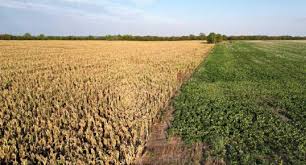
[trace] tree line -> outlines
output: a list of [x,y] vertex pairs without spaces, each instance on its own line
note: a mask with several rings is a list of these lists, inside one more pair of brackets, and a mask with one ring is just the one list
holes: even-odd
[[168,37],[156,36],[143,36],[123,35],[116,35],[96,36],[47,36],[43,34],[37,35],[32,35],[29,33],[25,33],[24,35],[20,35],[0,34],[0,40],[109,40],[114,41],[118,40],[135,41],[170,41],[191,40],[206,40],[206,35],[202,33],[198,35],[191,35],[193,34],[186,36],[172,36]]
[[250,36],[246,35],[247,36],[228,36],[227,39],[230,40],[306,40],[306,36],[272,36],[258,35],[254,35]]
[[107,40],[114,41],[118,40],[133,41],[172,41],[195,40],[207,40],[209,44],[210,43],[216,43],[221,42],[227,40],[306,40],[306,36],[273,36],[257,35],[249,36],[251,35],[239,36],[228,36],[212,32],[207,37],[204,33],[200,33],[199,35],[177,36],[164,37],[160,36],[144,36],[122,35],[117,35],[95,36],[47,36],[43,34],[37,35],[31,35],[30,33],[26,33],[22,35],[0,34],[0,40]]

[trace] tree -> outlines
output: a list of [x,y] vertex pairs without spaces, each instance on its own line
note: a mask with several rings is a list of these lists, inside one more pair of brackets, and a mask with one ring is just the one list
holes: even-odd
[[216,43],[216,34],[212,32],[213,33],[210,33],[207,37],[207,42],[210,43]]
[[40,34],[38,37],[39,40],[44,40],[45,36],[44,34]]
[[195,40],[196,37],[194,36],[196,35],[190,34],[189,36],[189,40]]
[[223,36],[220,34],[216,34],[215,39],[215,43],[218,43],[223,41]]
[[229,38],[225,35],[222,35],[222,37],[224,41],[229,39],[226,38]]
[[202,40],[206,40],[207,39],[205,33],[200,33],[199,35],[199,39]]
[[6,34],[2,34],[4,35],[0,35],[0,40],[10,40],[14,37],[12,35]]
[[30,33],[25,33],[23,36],[23,38],[27,40],[32,39],[32,37]]
[[95,40],[95,37],[91,35],[90,35],[86,38],[89,40]]
[[210,33],[207,37],[207,42],[210,43],[218,43],[224,41],[227,37],[224,35],[219,34],[215,33],[211,32],[213,33]]

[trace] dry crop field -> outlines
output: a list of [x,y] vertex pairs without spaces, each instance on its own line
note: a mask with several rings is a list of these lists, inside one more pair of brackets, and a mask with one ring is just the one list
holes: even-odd
[[184,77],[193,71],[200,63],[212,46],[196,41],[163,42],[85,41],[0,41],[0,157],[1,163],[47,163],[54,164],[58,163],[87,164],[91,163],[110,164],[131,164],[137,155],[141,153],[149,132],[153,120],[157,115],[167,104],[181,84]]

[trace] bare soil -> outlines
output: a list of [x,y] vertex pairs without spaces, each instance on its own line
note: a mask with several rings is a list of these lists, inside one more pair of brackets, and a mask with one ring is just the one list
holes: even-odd
[[143,154],[136,162],[135,164],[144,165],[148,165],[152,164],[156,165],[173,164],[203,164],[202,159],[202,154],[205,149],[204,144],[198,143],[192,145],[188,145],[184,144],[182,140],[178,137],[174,136],[169,137],[167,133],[167,129],[169,128],[172,118],[172,114],[174,110],[172,106],[169,106],[164,112],[159,120],[153,125],[152,130]]
[[[165,165],[198,164],[218,164],[217,162],[209,161],[205,162],[203,156],[208,147],[202,143],[195,143],[191,145],[185,144],[180,137],[171,135],[173,136],[168,135],[168,129],[170,125],[173,118],[174,109],[170,100],[169,105],[164,109],[155,121],[153,126],[152,126],[150,135],[145,146],[144,151],[142,155],[136,159],[135,164],[138,165],[152,165],[150,164],[159,165]],[[187,72],[185,73],[181,72],[177,74],[177,80],[182,83],[180,86],[190,78],[193,72]],[[206,58],[213,46],[211,45],[204,58]],[[175,94],[178,95],[179,91]]]

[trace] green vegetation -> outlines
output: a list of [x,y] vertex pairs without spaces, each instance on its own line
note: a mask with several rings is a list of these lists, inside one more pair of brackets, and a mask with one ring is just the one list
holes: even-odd
[[224,35],[214,33],[210,33],[207,37],[207,42],[210,43],[218,43],[223,41],[226,40],[226,36]]
[[0,40],[105,40],[116,41],[120,40],[131,41],[174,41],[197,40],[208,40],[209,43],[216,43],[220,42],[224,40],[306,40],[306,36],[262,36],[258,35],[254,36],[227,36],[212,32],[207,36],[203,33],[198,34],[200,35],[194,35],[192,34],[184,36],[168,36],[170,37],[162,36],[144,36],[122,35],[117,35],[95,36],[49,36],[42,34],[36,36],[29,33],[26,33],[22,36],[6,34],[0,34]]
[[306,36],[268,36],[260,35],[256,35],[248,36],[245,35],[241,36],[228,36],[227,39],[230,40],[306,40]]
[[209,149],[205,154],[206,159],[221,160],[231,164],[306,164],[306,112],[305,108],[306,94],[306,42],[291,41],[284,41],[248,42],[237,41],[217,44],[210,56],[200,67],[189,81],[182,87],[180,95],[175,99],[174,104],[176,110],[172,127],[169,131],[174,134],[180,135],[188,144],[197,141],[201,141],[209,145]]
[[142,36],[122,35],[116,35],[96,36],[46,36],[43,34],[41,34],[37,36],[32,35],[29,33],[25,33],[24,35],[20,36],[13,35],[7,34],[0,34],[0,40],[103,40],[116,41],[120,40],[131,41],[175,41],[196,40],[206,40],[206,36],[203,32],[198,35],[194,35],[180,36],[171,36],[167,37],[163,36]]

